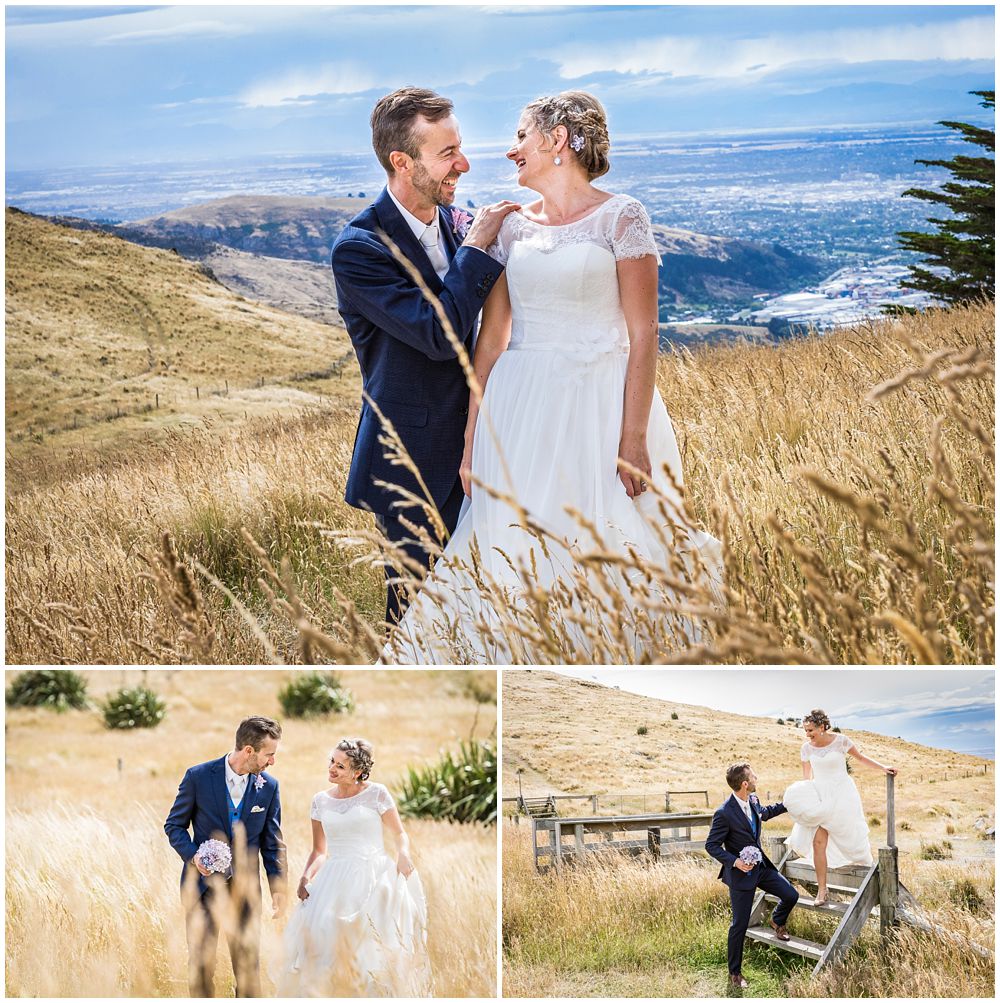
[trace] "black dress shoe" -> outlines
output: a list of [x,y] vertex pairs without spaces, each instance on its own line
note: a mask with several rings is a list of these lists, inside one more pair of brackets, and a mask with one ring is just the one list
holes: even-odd
[[731,985],[737,988],[742,989],[748,988],[748,983],[741,973],[731,973],[729,976],[729,980]]
[[769,924],[774,931],[778,940],[785,942],[789,941],[791,939],[789,934],[785,925],[777,925],[773,920],[769,920]]

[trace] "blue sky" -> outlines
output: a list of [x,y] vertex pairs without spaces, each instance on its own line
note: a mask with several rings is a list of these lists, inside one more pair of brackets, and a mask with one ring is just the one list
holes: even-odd
[[700,669],[556,670],[575,677],[595,680],[605,685],[658,698],[754,716],[800,717],[817,706],[825,710],[835,725],[902,738],[923,745],[993,757],[995,722],[995,678],[992,669],[929,669]]
[[420,83],[453,98],[468,146],[506,142],[523,104],[540,94],[576,87],[592,90],[606,103],[614,136],[870,124],[929,123],[943,117],[983,115],[966,91],[994,86],[993,6],[784,7],[661,6],[186,6],[6,7],[6,135],[8,168],[366,151],[368,147],[368,116],[375,99],[397,86]]

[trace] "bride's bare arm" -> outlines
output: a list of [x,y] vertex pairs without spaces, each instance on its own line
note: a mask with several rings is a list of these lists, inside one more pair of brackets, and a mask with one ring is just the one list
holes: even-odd
[[[472,365],[480,388],[484,393],[490,373],[497,360],[508,346],[511,332],[511,308],[506,276],[504,272],[494,285],[484,305],[482,322],[478,336]],[[479,402],[470,393],[470,399],[465,437],[465,447],[460,469],[460,474],[465,494],[471,497],[472,488],[471,475],[471,459],[479,408]]]
[[812,779],[812,772],[811,763],[807,760],[802,762],[802,770],[804,779],[808,780]]
[[312,818],[311,823],[313,843],[311,852],[308,857],[298,886],[297,895],[299,899],[304,900],[308,898],[309,894],[305,886],[325,860],[326,854],[326,838],[322,823]]
[[645,474],[645,478],[620,470],[619,475],[629,497],[634,498],[644,491],[643,481],[651,477],[651,466],[647,444],[647,430],[655,383],[658,341],[657,259],[650,254],[640,258],[618,260],[617,269],[621,301],[628,331],[630,350],[625,384],[623,416],[619,457]]
[[896,768],[885,766],[870,758],[864,755],[853,745],[849,748],[848,753],[855,758],[862,764],[881,771],[887,774],[894,776],[899,772]]
[[410,856],[410,848],[408,836],[403,828],[397,809],[393,807],[382,814],[381,818],[384,826],[395,836],[397,848],[397,871],[406,878],[415,869]]

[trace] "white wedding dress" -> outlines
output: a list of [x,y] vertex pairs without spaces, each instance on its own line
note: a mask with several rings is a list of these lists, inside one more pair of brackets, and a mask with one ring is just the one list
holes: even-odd
[[[537,653],[503,622],[474,580],[487,581],[512,604],[524,595],[525,578],[549,592],[574,578],[580,552],[636,553],[640,564],[617,571],[607,562],[604,577],[590,573],[590,585],[620,622],[635,614],[629,589],[647,590],[641,563],[669,568],[675,555],[691,579],[706,572],[712,585],[721,582],[721,547],[716,539],[687,525],[680,508],[681,461],[672,425],[658,390],[654,394],[646,433],[654,486],[662,493],[663,503],[650,490],[630,500],[617,472],[629,339],[618,284],[617,261],[658,255],[650,222],[641,202],[616,194],[583,219],[560,227],[537,224],[517,212],[508,214],[489,253],[505,266],[512,313],[511,338],[489,376],[476,428],[472,461],[473,477],[500,494],[517,498],[531,521],[548,532],[545,547],[522,527],[511,503],[476,485],[447,547],[383,653],[383,662],[502,664],[539,661]],[[586,659],[594,630],[605,630],[608,619],[594,602],[573,600],[557,613],[564,636]],[[700,630],[691,620],[674,615],[683,647],[697,639]],[[636,660],[659,654],[642,650],[640,623],[630,632]],[[575,509],[592,526],[598,542],[566,509]],[[673,575],[684,579],[676,560]],[[696,550],[701,564],[689,560]]]
[[307,888],[310,897],[295,907],[284,934],[285,966],[276,982],[279,997],[406,997],[431,995],[430,969],[426,949],[426,905],[422,886],[416,870],[404,879],[384,847],[382,814],[395,806],[390,793],[382,784],[372,783],[364,790],[351,798],[334,798],[324,791],[313,796],[311,818],[322,823],[327,842],[327,859]]
[[783,803],[795,824],[785,844],[808,864],[813,865],[812,839],[818,826],[830,833],[826,852],[828,867],[835,868],[852,865],[871,866],[873,860],[863,806],[855,784],[847,772],[846,757],[853,744],[845,735],[838,734],[830,745],[820,748],[807,741],[802,745],[801,760],[811,764],[814,779],[795,782],[784,792]]

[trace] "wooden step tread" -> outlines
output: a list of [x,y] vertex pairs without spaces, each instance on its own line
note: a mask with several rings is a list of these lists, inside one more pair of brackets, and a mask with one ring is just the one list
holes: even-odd
[[756,926],[748,929],[746,934],[747,938],[762,943],[818,961],[822,956],[825,949],[824,945],[793,936],[789,941],[778,940],[774,930],[767,926]]
[[[815,911],[821,913],[825,913],[843,915],[849,907],[850,903],[833,901],[828,901],[824,904],[816,906],[815,899],[801,894],[795,908],[802,908]],[[769,894],[765,894],[765,900],[776,903],[781,900],[776,896]]]

